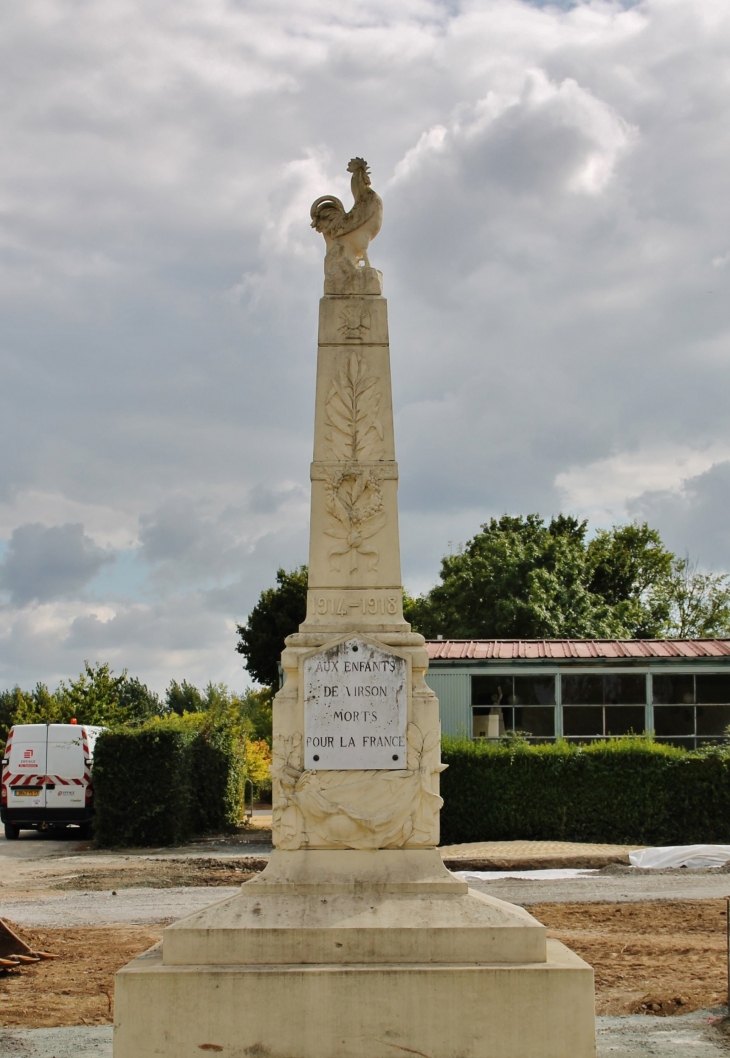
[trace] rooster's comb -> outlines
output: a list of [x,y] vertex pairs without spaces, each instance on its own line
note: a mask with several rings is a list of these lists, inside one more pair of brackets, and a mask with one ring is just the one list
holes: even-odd
[[367,173],[369,171],[367,162],[363,158],[357,157],[350,160],[348,167],[348,172],[354,172],[359,169],[363,170]]

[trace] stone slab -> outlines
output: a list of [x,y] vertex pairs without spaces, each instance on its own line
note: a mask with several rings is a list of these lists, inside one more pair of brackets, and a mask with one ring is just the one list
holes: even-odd
[[312,770],[402,770],[406,764],[406,737],[408,702],[408,667],[406,659],[378,644],[353,637],[305,657],[303,663],[304,689],[304,753],[305,767]]
[[520,963],[545,961],[545,928],[522,909],[482,894],[471,892],[463,881],[453,878],[443,866],[435,850],[330,851],[275,852],[263,874],[243,884],[239,893],[175,923],[164,931],[164,965],[388,964]]
[[256,1055],[280,1058],[388,1058],[405,1053],[444,1058],[594,1058],[593,970],[558,941],[548,941],[548,961],[524,965],[401,965],[396,968],[376,965],[263,966],[166,966],[157,948],[139,957],[116,975],[114,1058],[199,1058],[201,1050],[218,1052],[226,1058],[249,1058]]
[[[727,1052],[723,1037],[712,1021],[726,1012],[726,1007],[667,1018],[640,1015],[624,1016],[600,1016],[596,1018],[596,1038],[597,1058],[676,1058],[681,1054],[691,1054],[693,1058],[719,1058]],[[29,1029],[0,1029],[0,1054],[20,1058],[112,1058],[112,1025]]]

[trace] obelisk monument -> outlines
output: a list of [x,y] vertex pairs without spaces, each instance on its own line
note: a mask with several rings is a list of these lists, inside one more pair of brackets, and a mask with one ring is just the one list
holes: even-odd
[[274,701],[273,853],[266,869],[234,895],[165,929],[163,944],[128,964],[116,977],[114,1058],[197,1058],[206,1050],[231,1058],[571,1058],[594,1058],[593,971],[522,909],[472,890],[444,867],[438,851],[440,749],[439,704],[424,680],[428,661],[423,639],[403,620],[387,310],[380,273],[370,266],[367,247],[382,225],[382,203],[372,188],[366,163],[357,157],[349,163],[354,204],[348,212],[335,196],[320,197],[311,207],[312,226],[326,237],[325,290],[320,304],[307,615],[298,632],[288,637],[281,661],[286,680]]
[[275,703],[273,790],[274,842],[280,849],[320,849],[433,848],[438,844],[440,743],[438,701],[423,679],[428,663],[423,639],[403,619],[397,498],[398,470],[395,458],[387,306],[382,294],[382,275],[368,264],[367,245],[380,229],[383,203],[371,187],[366,163],[357,157],[349,163],[354,206],[347,214],[340,200],[328,195],[312,204],[312,224],[326,239],[324,296],[320,304],[313,460],[307,616],[298,633],[289,637],[281,661],[287,680]]

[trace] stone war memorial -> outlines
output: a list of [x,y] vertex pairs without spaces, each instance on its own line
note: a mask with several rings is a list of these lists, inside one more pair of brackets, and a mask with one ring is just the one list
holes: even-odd
[[472,890],[444,867],[439,852],[440,731],[438,701],[423,679],[428,665],[424,641],[403,619],[387,310],[380,272],[370,266],[367,247],[380,229],[383,209],[363,159],[350,161],[354,207],[348,212],[335,196],[320,197],[312,206],[312,226],[326,238],[325,285],[320,305],[312,485],[307,619],[281,646],[285,681],[274,702],[273,853],[266,869],[235,894],[165,928],[163,942],[124,967],[116,977],[114,1058],[197,1058],[210,1051],[227,1058],[585,1058],[596,1055],[592,969],[557,940],[547,940],[545,928],[523,909]]

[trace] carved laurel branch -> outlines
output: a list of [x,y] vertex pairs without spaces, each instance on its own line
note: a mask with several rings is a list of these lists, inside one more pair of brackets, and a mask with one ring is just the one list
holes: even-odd
[[331,523],[323,532],[338,541],[329,551],[330,568],[338,570],[341,557],[350,555],[349,571],[353,572],[358,569],[358,556],[367,557],[369,571],[377,570],[379,551],[367,542],[383,528],[387,520],[382,492],[380,475],[376,469],[363,470],[351,465],[327,473],[325,488],[326,497],[325,508]]
[[333,379],[325,404],[326,425],[330,428],[325,436],[331,447],[335,459],[346,460],[356,460],[378,458],[382,455],[383,426],[378,417],[381,395],[376,389],[378,381],[376,376],[369,376],[364,358],[353,351],[346,360],[344,365]]

